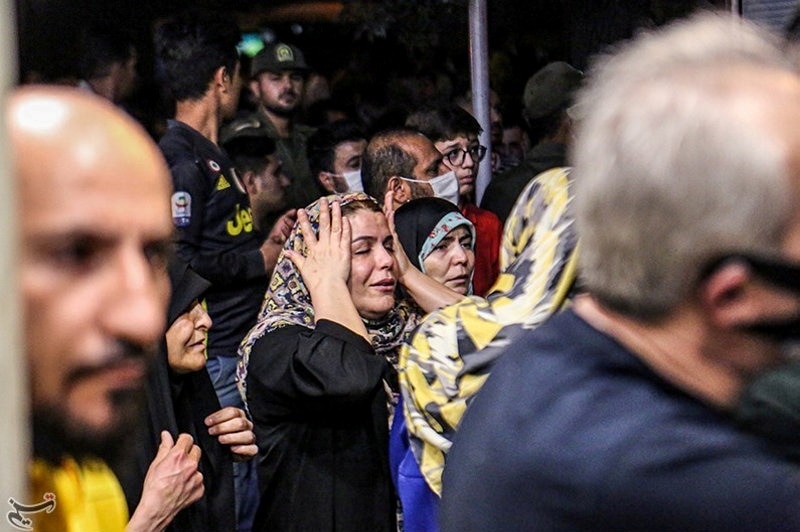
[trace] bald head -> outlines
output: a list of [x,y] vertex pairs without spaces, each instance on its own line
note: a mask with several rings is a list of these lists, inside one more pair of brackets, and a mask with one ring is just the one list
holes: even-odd
[[17,173],[24,185],[42,184],[40,178],[52,185],[51,180],[73,179],[107,171],[118,176],[122,173],[137,176],[137,180],[147,179],[163,193],[167,192],[169,185],[169,174],[157,147],[142,128],[133,120],[108,103],[81,91],[64,87],[28,87],[17,91],[9,99],[7,119]]
[[141,387],[148,360],[163,332],[168,294],[166,264],[172,227],[169,208],[170,185],[168,169],[156,145],[140,126],[106,100],[68,88],[23,88],[10,97],[7,108],[8,132],[19,193],[21,244],[20,283],[25,313],[24,327],[32,397],[36,455],[55,458],[65,455],[95,454],[105,458],[115,448],[137,403],[133,399]]

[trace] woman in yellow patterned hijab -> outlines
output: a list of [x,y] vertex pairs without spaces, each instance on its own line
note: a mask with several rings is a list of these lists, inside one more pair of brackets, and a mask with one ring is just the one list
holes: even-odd
[[[567,168],[557,168],[538,175],[523,191],[506,223],[501,258],[502,272],[486,298],[472,297],[429,314],[401,350],[399,360],[399,377],[410,448],[400,459],[397,482],[407,531],[426,528],[435,522],[436,508],[441,491],[441,476],[453,436],[468,405],[488,377],[493,362],[521,331],[536,327],[566,304],[574,287],[577,247],[577,241],[569,208],[571,196]],[[416,467],[423,477],[425,486],[414,476]],[[437,496],[420,495],[419,491],[426,488]],[[397,448],[390,451],[397,458]]]

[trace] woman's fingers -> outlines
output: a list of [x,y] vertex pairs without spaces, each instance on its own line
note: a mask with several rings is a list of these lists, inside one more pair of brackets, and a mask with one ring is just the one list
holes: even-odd
[[321,198],[319,202],[319,231],[320,239],[322,239],[324,235],[328,236],[330,228],[330,206],[328,202],[327,198]]
[[341,236],[342,224],[341,206],[338,201],[334,201],[332,205],[330,205],[330,230],[331,236],[334,240]]
[[348,262],[350,257],[351,241],[351,235],[352,229],[348,219],[345,217],[341,217],[341,233],[340,248],[345,252]]
[[302,236],[307,247],[310,249],[316,244],[317,240],[310,222],[307,211],[304,209],[299,209],[297,212],[297,217]]

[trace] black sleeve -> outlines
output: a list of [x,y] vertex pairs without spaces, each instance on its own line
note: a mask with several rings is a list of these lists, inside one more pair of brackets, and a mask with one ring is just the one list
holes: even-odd
[[191,198],[191,216],[187,225],[176,227],[175,238],[177,255],[190,265],[197,273],[218,285],[224,285],[266,276],[264,260],[259,248],[242,250],[234,249],[211,249],[200,244],[205,240],[206,229],[204,225],[206,218],[206,207],[210,193],[207,180],[195,162],[190,160],[177,161],[170,169],[175,191],[187,192]]
[[287,414],[296,409],[322,409],[331,413],[349,407],[352,403],[370,401],[374,398],[377,389],[383,387],[383,380],[391,375],[392,368],[384,357],[377,355],[365,339],[333,321],[320,320],[314,330],[298,326],[285,327],[267,334],[256,342],[250,356],[247,379],[249,404],[255,415],[261,404],[268,403],[272,415],[282,412]]

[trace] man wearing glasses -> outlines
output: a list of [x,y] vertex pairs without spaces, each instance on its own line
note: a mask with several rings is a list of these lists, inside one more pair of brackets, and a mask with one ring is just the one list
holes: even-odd
[[458,181],[458,206],[464,216],[474,224],[476,231],[476,261],[473,282],[474,293],[482,296],[486,294],[499,274],[499,254],[503,225],[494,213],[478,207],[474,202],[475,187],[480,162],[486,154],[486,147],[479,145],[478,135],[483,131],[476,119],[461,107],[453,105],[414,113],[406,120],[406,125],[417,129],[433,141],[436,147],[443,155],[443,163],[454,172]]

